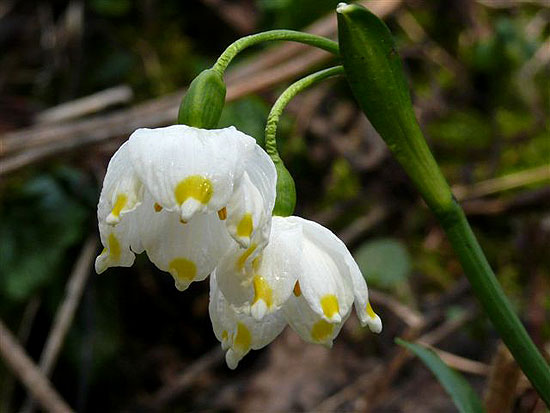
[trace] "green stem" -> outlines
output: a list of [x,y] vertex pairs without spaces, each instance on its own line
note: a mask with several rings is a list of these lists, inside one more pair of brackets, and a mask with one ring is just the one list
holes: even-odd
[[289,102],[300,92],[329,77],[343,74],[344,70],[342,66],[336,66],[309,75],[292,84],[282,93],[273,106],[268,116],[265,131],[265,145],[266,151],[273,161],[277,172],[277,184],[276,188],[277,194],[275,204],[273,211],[273,215],[284,216],[289,216],[293,213],[296,201],[296,193],[294,181],[290,173],[286,168],[278,153],[276,138],[277,128],[281,114]]
[[288,104],[297,94],[319,82],[329,77],[345,74],[342,66],[335,66],[309,75],[297,81],[288,87],[279,97],[274,104],[268,116],[265,131],[265,147],[266,151],[270,156],[274,162],[279,162],[280,158],[278,152],[276,140],[276,133],[280,117]]
[[213,70],[222,75],[234,57],[240,52],[246,48],[257,44],[269,41],[290,41],[302,43],[322,49],[336,55],[339,55],[339,50],[338,43],[323,37],[307,33],[290,30],[272,30],[247,36],[239,39],[226,48],[226,49],[220,56],[212,68]]
[[550,407],[550,369],[547,363],[529,336],[523,325],[512,308],[488,262],[469,224],[461,207],[455,201],[452,207],[438,213],[437,216],[462,264],[465,273],[471,284],[472,288],[504,342],[508,347],[521,368],[546,404]]

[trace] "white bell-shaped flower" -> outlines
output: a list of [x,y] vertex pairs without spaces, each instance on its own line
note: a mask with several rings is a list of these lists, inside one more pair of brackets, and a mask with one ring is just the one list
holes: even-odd
[[[369,327],[371,331],[378,333],[382,330],[381,320],[374,312],[369,302],[367,284],[349,250],[331,231],[315,222],[292,216],[288,217],[273,217],[270,239],[264,250],[257,253],[250,248],[244,252],[234,247],[228,250],[216,269],[215,291],[211,291],[210,315],[218,338],[224,347],[230,349],[232,355],[227,355],[230,368],[247,353],[237,349],[230,339],[226,345],[218,326],[228,326],[221,321],[225,313],[245,321],[254,327],[248,329],[251,340],[255,339],[255,331],[261,332],[261,337],[257,338],[263,347],[267,338],[275,338],[279,331],[271,336],[259,328],[266,319],[269,323],[283,318],[305,341],[330,346],[348,317],[354,303],[361,325]],[[222,299],[224,304],[212,302]],[[220,306],[227,310],[221,311]]]
[[262,248],[266,244],[271,224],[271,213],[275,199],[276,172],[272,161],[253,139],[232,127],[218,130],[204,130],[182,125],[154,129],[137,129],[114,155],[108,166],[98,206],[98,217],[101,239],[105,249],[96,260],[96,270],[99,274],[112,266],[132,266],[135,254],[145,250],[153,263],[173,276],[179,289],[185,289],[193,281],[204,279],[215,267],[219,259],[233,243],[231,237],[244,248],[249,247],[253,238]]

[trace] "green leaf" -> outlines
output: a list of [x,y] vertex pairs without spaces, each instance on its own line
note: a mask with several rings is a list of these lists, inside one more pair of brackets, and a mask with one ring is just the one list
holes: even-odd
[[370,285],[386,288],[391,288],[396,286],[408,278],[411,271],[411,261],[408,252],[402,243],[397,240],[385,238],[368,241],[359,247],[354,256],[363,274]]
[[440,359],[438,355],[431,350],[416,344],[412,343],[396,338],[396,343],[406,348],[412,352],[423,361],[425,365],[429,368],[436,377],[440,383],[451,397],[455,405],[460,412],[468,413],[477,412],[484,412],[481,401],[475,392],[466,380],[457,372],[449,367]]

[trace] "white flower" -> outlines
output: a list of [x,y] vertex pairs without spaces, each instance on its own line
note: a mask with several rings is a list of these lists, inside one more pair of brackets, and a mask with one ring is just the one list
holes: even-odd
[[181,125],[155,129],[137,129],[115,154],[108,166],[98,206],[98,217],[101,240],[105,248],[96,260],[96,271],[100,273],[112,266],[132,266],[136,254],[145,251],[154,264],[174,277],[177,288],[183,290],[192,282],[206,278],[215,267],[219,259],[230,246],[238,244],[241,248],[249,248],[253,242],[260,250],[268,240],[271,223],[271,213],[275,199],[276,172],[272,161],[253,139],[232,127],[218,130],[204,130]]
[[368,325],[371,331],[378,333],[382,330],[381,320],[374,312],[369,302],[367,284],[351,254],[344,244],[329,230],[317,223],[293,216],[289,217],[273,217],[270,241],[262,252],[253,256],[253,245],[244,251],[234,247],[227,252],[211,277],[210,314],[214,330],[224,349],[228,349],[226,359],[229,367],[234,368],[242,357],[250,350],[265,346],[279,334],[286,322],[306,341],[330,346],[350,314],[353,303],[362,326]]

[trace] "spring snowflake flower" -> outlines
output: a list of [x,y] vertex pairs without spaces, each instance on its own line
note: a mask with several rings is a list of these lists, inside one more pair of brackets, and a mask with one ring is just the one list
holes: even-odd
[[98,206],[99,229],[104,251],[96,258],[96,272],[101,273],[111,266],[132,266],[136,254],[145,251],[150,259],[158,268],[171,274],[178,289],[185,290],[191,282],[205,279],[215,268],[219,259],[232,246],[245,249],[250,247],[253,241],[259,252],[267,242],[271,225],[271,213],[275,200],[276,171],[272,161],[253,139],[232,127],[216,130],[204,130],[182,125],[176,125],[164,128],[136,130],[114,155],[108,166]]
[[262,252],[254,256],[255,246],[251,245],[245,252],[234,247],[227,252],[212,275],[209,310],[215,334],[227,351],[226,360],[229,368],[235,368],[240,360],[252,349],[258,349],[270,343],[283,329],[287,323],[307,342],[322,344],[329,347],[350,314],[353,304],[362,326],[368,325],[371,331],[378,333],[382,330],[381,320],[374,312],[369,302],[367,285],[357,265],[346,246],[329,230],[314,222],[293,216],[289,217],[273,217],[270,241]]

